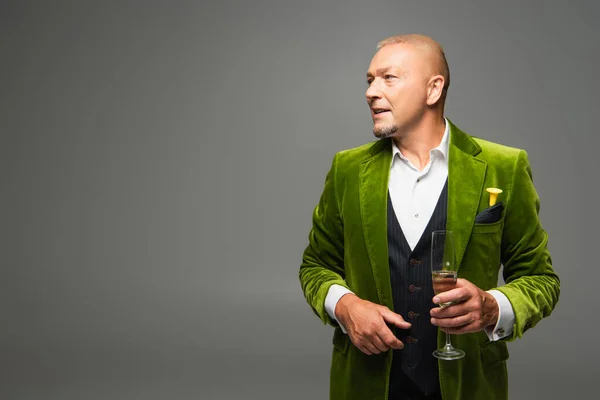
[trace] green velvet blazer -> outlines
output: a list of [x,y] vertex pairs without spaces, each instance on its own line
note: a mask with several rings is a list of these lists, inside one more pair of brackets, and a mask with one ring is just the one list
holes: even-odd
[[[553,270],[547,244],[547,235],[538,219],[539,199],[533,183],[526,151],[500,145],[469,136],[450,122],[447,229],[454,231],[458,274],[484,290],[495,288],[505,294],[514,309],[515,319],[512,336],[491,343],[484,332],[453,336],[453,344],[466,352],[465,358],[457,361],[439,361],[439,380],[444,399],[508,399],[506,360],[508,356],[507,342],[520,337],[554,309],[559,297],[559,279]],[[330,385],[330,400],[387,400],[392,351],[374,355],[366,355],[356,348],[325,310],[324,301],[331,284],[344,285],[361,298],[393,309],[388,256],[387,229],[387,204],[388,180],[392,156],[392,139],[384,139],[337,153],[326,178],[324,190],[313,214],[313,225],[299,272],[300,283],[308,304],[323,322],[334,327]],[[503,189],[499,199],[505,206],[500,222],[486,224],[474,223],[475,216],[489,205],[488,186]],[[505,284],[497,287],[498,274],[502,264]],[[438,329],[438,345],[444,344],[444,333]]]

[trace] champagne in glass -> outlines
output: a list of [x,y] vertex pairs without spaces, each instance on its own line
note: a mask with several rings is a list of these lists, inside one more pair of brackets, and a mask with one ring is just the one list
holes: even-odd
[[[433,290],[436,295],[450,290],[454,288],[456,283],[457,277],[457,272],[450,270],[441,270],[437,271],[432,271]],[[442,307],[448,306],[456,302],[446,302],[438,304]]]
[[[452,231],[444,230],[432,232],[431,253],[431,267],[433,286],[436,295],[445,292],[454,288],[456,283],[457,277],[455,262],[455,251]],[[465,357],[464,351],[454,348],[451,343],[451,338],[450,334],[446,333],[446,342],[444,347],[433,352],[433,355],[437,358],[445,360],[455,360]],[[440,304],[440,307],[450,306],[452,302]]]

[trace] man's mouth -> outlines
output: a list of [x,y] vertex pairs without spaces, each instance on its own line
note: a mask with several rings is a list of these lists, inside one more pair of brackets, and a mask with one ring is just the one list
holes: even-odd
[[373,108],[372,111],[374,115],[379,115],[388,112],[390,112],[390,110],[386,109],[377,108]]

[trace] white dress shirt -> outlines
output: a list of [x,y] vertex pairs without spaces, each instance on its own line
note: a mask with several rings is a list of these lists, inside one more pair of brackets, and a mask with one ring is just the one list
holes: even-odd
[[[396,217],[401,227],[403,233],[411,249],[414,250],[422,235],[434,211],[448,176],[449,134],[449,125],[446,119],[446,128],[442,139],[439,145],[430,151],[430,160],[423,170],[419,171],[401,152],[393,141],[393,154],[388,187],[392,205],[394,210],[404,210],[396,213]],[[487,291],[497,300],[499,308],[499,317],[496,325],[492,328],[486,328],[485,331],[490,341],[494,341],[511,335],[515,318],[511,304],[504,294],[496,290]],[[335,284],[330,287],[325,300],[325,307],[327,312],[332,319],[336,320],[334,311],[338,301],[344,295],[352,292],[343,286]],[[340,324],[342,331],[347,334],[345,327]]]

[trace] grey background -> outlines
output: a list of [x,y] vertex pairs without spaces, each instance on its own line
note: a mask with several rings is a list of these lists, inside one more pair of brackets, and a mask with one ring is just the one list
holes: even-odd
[[559,398],[594,390],[600,350],[593,342],[598,327],[596,287],[600,276],[596,259],[597,183],[600,37],[598,1],[531,2],[429,1],[270,1],[181,1],[2,1],[0,8],[0,115],[2,196],[0,303],[0,399],[326,399],[332,332],[313,315],[301,294],[297,273],[311,218],[334,152],[373,140],[365,97],[365,73],[378,40],[393,34],[412,32],[429,34],[446,48],[452,79],[446,115],[467,132],[498,142],[527,149],[542,202],[541,219],[548,233],[555,267],[562,279],[562,297],[554,314],[509,347],[510,399]]

